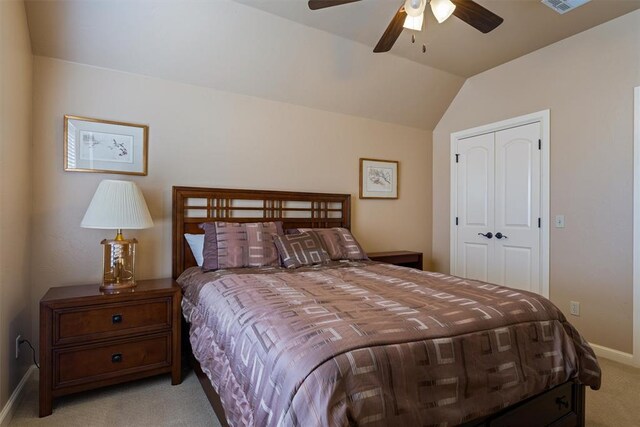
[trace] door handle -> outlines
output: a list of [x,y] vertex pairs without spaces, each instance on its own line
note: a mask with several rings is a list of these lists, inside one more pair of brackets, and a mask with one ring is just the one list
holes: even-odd
[[481,233],[479,233],[477,234],[485,237],[489,239],[491,239],[493,236],[492,232],[489,232],[485,234]]
[[569,408],[569,404],[566,399],[566,396],[562,395],[564,396],[558,397],[556,398],[555,402],[558,407],[558,410],[562,410],[563,406],[565,408]]
[[508,237],[500,232],[499,232],[495,234],[495,237],[498,239],[503,239],[501,238],[507,239]]

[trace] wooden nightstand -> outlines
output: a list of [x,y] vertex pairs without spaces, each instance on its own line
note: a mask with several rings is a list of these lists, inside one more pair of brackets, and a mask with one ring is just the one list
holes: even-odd
[[385,263],[414,268],[422,270],[423,268],[423,255],[421,252],[403,251],[390,251],[386,252],[380,252],[370,253],[366,255],[372,260]]
[[181,357],[180,346],[181,316],[181,288],[171,279],[137,280],[137,286],[129,291],[113,295],[105,295],[99,291],[100,284],[50,288],[40,302],[40,381],[39,412],[40,417],[51,415],[53,398],[69,394],[164,373],[171,373],[173,385],[181,383]]

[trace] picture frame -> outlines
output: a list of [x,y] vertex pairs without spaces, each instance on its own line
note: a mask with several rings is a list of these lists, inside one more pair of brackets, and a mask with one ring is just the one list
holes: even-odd
[[137,124],[70,115],[64,115],[64,170],[71,172],[109,173],[147,176],[148,138],[148,125]]
[[399,179],[399,161],[364,158],[360,158],[359,179],[359,199],[398,199]]

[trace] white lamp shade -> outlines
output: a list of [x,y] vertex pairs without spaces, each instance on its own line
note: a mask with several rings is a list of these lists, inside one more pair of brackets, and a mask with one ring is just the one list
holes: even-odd
[[85,228],[108,229],[140,229],[149,228],[154,225],[142,193],[134,182],[115,180],[103,180],[99,185],[81,223],[81,227]]
[[407,15],[404,22],[403,27],[408,29],[417,31],[421,31],[423,26],[423,21],[424,15],[419,15],[416,17],[412,17],[414,16]]
[[456,7],[450,0],[431,0],[430,4],[433,13],[436,19],[439,23],[443,23],[447,19],[449,18],[454,11]]

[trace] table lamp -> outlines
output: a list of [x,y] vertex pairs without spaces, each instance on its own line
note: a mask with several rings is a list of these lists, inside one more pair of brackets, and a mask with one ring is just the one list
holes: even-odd
[[135,279],[135,257],[136,239],[124,239],[121,229],[141,229],[153,227],[153,223],[142,193],[134,182],[117,180],[102,180],[99,185],[81,223],[81,228],[112,229],[117,230],[114,240],[103,239],[101,243],[104,249],[103,262],[103,279],[100,290],[113,292],[132,288],[136,286]]

